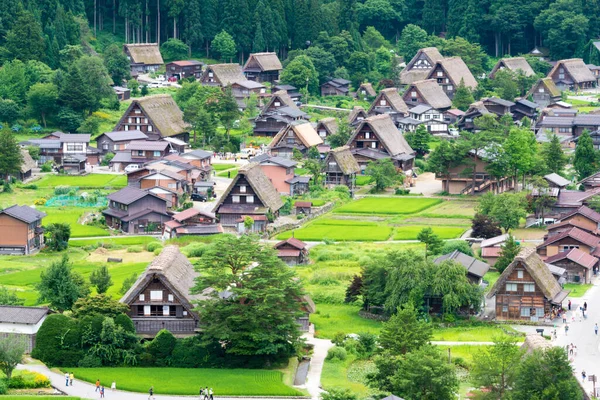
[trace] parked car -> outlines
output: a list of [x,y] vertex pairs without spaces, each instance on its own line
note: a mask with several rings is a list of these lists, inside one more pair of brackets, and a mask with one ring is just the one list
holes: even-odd
[[135,171],[139,169],[141,167],[137,164],[129,164],[124,168],[124,172],[127,173]]
[[207,200],[207,196],[203,194],[197,193],[192,193],[191,196],[192,201],[197,201],[206,202]]

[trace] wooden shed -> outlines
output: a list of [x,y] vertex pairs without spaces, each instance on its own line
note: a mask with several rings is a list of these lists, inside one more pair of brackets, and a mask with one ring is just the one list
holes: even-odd
[[296,201],[294,204],[295,213],[298,215],[299,214],[311,215],[312,206],[312,202],[308,201]]

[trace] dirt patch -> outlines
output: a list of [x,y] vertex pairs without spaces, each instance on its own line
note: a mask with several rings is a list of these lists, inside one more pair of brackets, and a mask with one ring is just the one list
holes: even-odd
[[154,259],[155,255],[151,252],[143,251],[140,253],[128,253],[126,249],[112,250],[103,248],[99,248],[90,254],[90,256],[86,259],[91,262],[106,262],[108,258],[121,258],[123,263],[128,263],[149,262]]

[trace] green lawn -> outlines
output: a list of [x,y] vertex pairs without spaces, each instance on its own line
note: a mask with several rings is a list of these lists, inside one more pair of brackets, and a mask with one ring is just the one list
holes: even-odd
[[376,372],[376,368],[373,362],[369,360],[356,360],[356,356],[350,354],[345,361],[336,360],[326,360],[323,369],[321,379],[321,384],[325,390],[336,389],[347,389],[362,399],[366,398],[369,394],[369,388],[366,384],[366,374],[370,372]]
[[235,164],[222,164],[218,163],[216,164],[212,164],[213,169],[216,171],[223,171],[223,170],[236,168],[238,166]]
[[386,225],[376,223],[350,220],[339,220],[323,218],[314,221],[294,231],[289,231],[278,234],[276,238],[284,240],[292,236],[292,232],[295,237],[301,240],[314,241],[320,241],[326,239],[338,241],[384,241],[388,239],[392,232],[392,228]]
[[377,335],[381,329],[383,323],[379,321],[363,318],[358,315],[359,308],[358,306],[343,304],[317,304],[317,313],[311,314],[310,320],[315,326],[315,337],[332,339],[336,333],[343,332],[347,334],[369,332]]
[[100,243],[121,246],[141,245],[144,246],[149,243],[159,241],[155,238],[150,236],[136,236],[134,237],[120,237],[97,239],[79,239],[75,240],[71,239],[69,242],[69,247],[83,247],[92,245],[96,245]]
[[358,186],[362,186],[366,185],[370,183],[372,179],[372,177],[367,175],[357,175],[356,178],[356,185]]
[[489,271],[484,275],[484,280],[488,282],[489,284],[486,291],[489,291],[498,279],[500,277],[501,273],[497,271]]
[[[487,326],[463,326],[444,328],[439,328],[434,330],[432,340],[435,341],[444,341],[477,342],[489,342],[493,341],[494,337],[505,333],[506,330],[515,333],[517,331],[507,325],[501,327],[497,325],[489,325]],[[523,341],[525,337],[519,336],[519,341]]]
[[472,201],[456,201],[446,201],[436,206],[429,209],[425,212],[418,214],[420,216],[432,218],[463,218],[470,219],[474,216],[477,203]]
[[309,175],[309,171],[307,169],[303,168],[295,168],[294,171],[295,174],[298,175],[302,176],[303,175]]
[[213,388],[216,397],[225,396],[301,396],[302,393],[284,384],[282,380],[282,372],[266,370],[230,369],[214,369],[156,368],[74,368],[73,373],[77,378],[90,382],[94,382],[98,379],[107,386],[115,379],[119,389],[129,391],[146,393],[152,385],[156,395],[170,394],[175,395],[197,395],[200,387],[208,386]]
[[[458,358],[462,358],[469,366],[473,364],[473,358],[483,351],[491,347],[490,345],[458,345],[454,346],[437,346],[447,358],[449,354],[452,360]],[[448,353],[448,349],[450,349],[450,353]]]
[[422,198],[398,198],[376,197],[367,197],[347,204],[334,210],[334,213],[343,214],[387,215],[406,214],[413,214],[424,210],[444,201],[440,199]]
[[127,185],[127,179],[125,175],[101,174],[91,174],[83,176],[57,175],[46,175],[39,180],[34,182],[39,188],[53,188],[60,185],[84,188],[104,189],[111,188],[120,188]]
[[590,284],[581,284],[571,283],[567,283],[564,285],[564,289],[570,291],[569,296],[569,297],[578,298],[583,297],[588,290],[594,285]]
[[[426,226],[420,225],[422,226],[416,225],[418,226],[399,226],[395,228],[395,232],[393,236],[393,240],[416,240],[419,233]],[[447,239],[458,238],[465,232],[467,228],[451,226],[430,226],[434,232],[436,234],[442,239]]]
[[109,234],[107,230],[97,226],[85,225],[80,224],[78,221],[85,212],[97,212],[97,209],[91,209],[72,207],[67,208],[43,207],[39,207],[39,210],[44,212],[48,215],[43,220],[43,224],[47,225],[58,222],[69,223],[71,227],[71,237],[84,237],[105,236]]
[[233,179],[237,174],[238,170],[239,169],[232,169],[234,170],[222,171],[217,173],[217,176],[222,177],[228,178],[228,177]]

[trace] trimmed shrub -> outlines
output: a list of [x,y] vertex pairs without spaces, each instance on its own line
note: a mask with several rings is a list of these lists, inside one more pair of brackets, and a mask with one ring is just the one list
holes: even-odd
[[146,245],[146,250],[150,252],[154,252],[157,248],[161,248],[161,250],[163,246],[162,245],[160,242],[151,242]]
[[159,331],[155,338],[151,342],[150,341],[146,347],[147,352],[152,355],[155,360],[156,366],[165,366],[170,364],[171,360],[171,356],[175,347],[177,340],[172,333],[164,329]]
[[337,360],[344,361],[347,357],[347,352],[345,348],[336,346],[330,349],[329,349],[328,353],[326,357],[327,360]]
[[77,348],[81,342],[81,337],[79,325],[72,319],[62,314],[52,314],[47,317],[37,334],[36,339],[36,346],[31,353],[32,357],[42,361],[51,367],[58,366],[75,366],[83,356],[82,351],[70,350],[62,350],[69,348]]
[[158,256],[162,251],[162,247],[160,248],[156,248],[153,252],[154,255]]
[[206,244],[194,242],[196,243],[191,243],[188,245],[182,248],[182,252],[188,257],[201,257],[203,253],[206,246]]
[[124,314],[118,314],[114,319],[116,325],[122,327],[125,331],[133,333],[135,333],[135,327],[133,322],[130,317]]
[[130,253],[141,253],[143,250],[144,249],[140,246],[131,246],[127,248],[127,252]]

